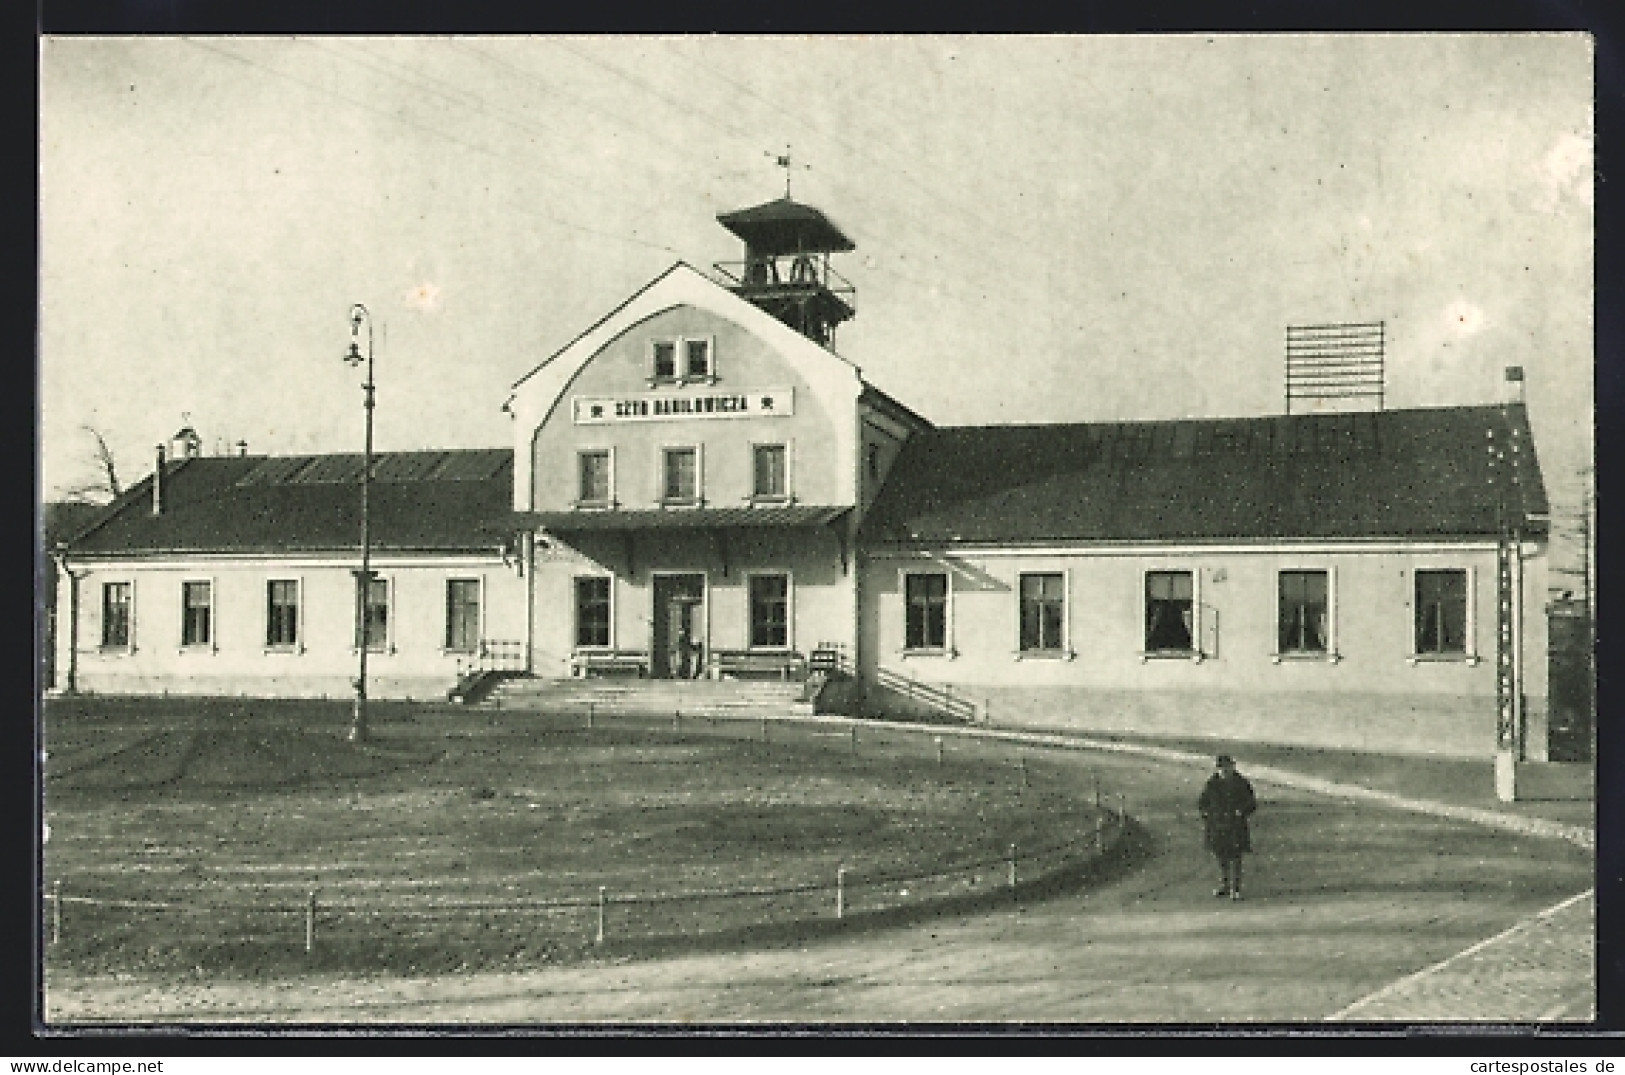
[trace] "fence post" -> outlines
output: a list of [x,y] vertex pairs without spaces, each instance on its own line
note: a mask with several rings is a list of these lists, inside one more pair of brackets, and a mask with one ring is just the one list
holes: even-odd
[[1008,851],[1008,862],[1009,884],[1012,889],[1016,888],[1017,882],[1017,851],[1016,844],[1010,843]]
[[850,748],[852,755],[856,756],[858,748],[858,729],[855,722],[850,725]]
[[594,723],[594,703],[589,701],[587,705],[586,716],[586,729],[592,730]]
[[1118,818],[1120,831],[1127,832],[1126,799],[1124,793],[1119,793],[1118,798]]
[[681,715],[680,709],[674,711],[673,724],[673,731],[680,731]]
[[838,867],[837,876],[837,889],[836,916],[838,920],[844,918],[845,900],[844,892],[846,871],[845,865]]
[[766,744],[769,738],[768,727],[768,721],[765,715],[761,719],[761,741]]
[[1095,843],[1097,853],[1103,853],[1104,849],[1104,834],[1105,820],[1102,815],[1097,814],[1095,820]]
[[308,893],[305,927],[305,950],[308,954],[313,952],[317,906],[317,890],[313,887]]
[[1021,785],[1024,789],[1029,786],[1029,777],[1026,757],[1024,753],[1018,756]]
[[1102,801],[1100,785],[1098,773],[1091,771],[1091,777],[1093,782],[1095,807],[1098,811],[1101,807]]
[[942,736],[936,736],[935,741],[937,765],[940,767],[943,763],[944,757],[944,746]]
[[62,898],[61,894],[62,886],[62,880],[58,879],[53,882],[53,907],[52,930],[52,944],[59,943],[61,934],[62,908]]
[[606,886],[600,886],[598,892],[598,910],[596,944],[603,944],[605,939],[605,920]]

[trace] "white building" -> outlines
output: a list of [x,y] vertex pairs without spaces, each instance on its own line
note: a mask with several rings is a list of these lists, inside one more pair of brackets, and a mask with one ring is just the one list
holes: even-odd
[[[1017,724],[1487,756],[1495,750],[1502,711],[1500,621],[1513,630],[1505,650],[1529,756],[1544,757],[1546,502],[1522,404],[1167,422],[938,428],[872,386],[833,347],[835,328],[853,313],[851,290],[830,264],[851,242],[819,211],[784,199],[720,218],[745,243],[745,259],[711,277],[678,263],[518,381],[507,402],[513,450],[392,453],[379,457],[373,482],[374,581],[366,627],[373,696],[442,697],[469,666],[503,664],[534,676],[803,677],[814,652],[856,675],[866,713],[926,708]],[[64,548],[57,686],[81,691],[348,696],[358,644],[356,586],[359,456],[201,458],[185,449]],[[1520,446],[1496,464],[1486,445]]]

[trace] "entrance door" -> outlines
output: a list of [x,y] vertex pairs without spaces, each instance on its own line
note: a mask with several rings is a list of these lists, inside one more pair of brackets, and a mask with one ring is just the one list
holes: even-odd
[[654,601],[651,648],[651,673],[654,678],[696,678],[703,670],[704,575],[696,573],[676,575],[655,575],[654,580]]

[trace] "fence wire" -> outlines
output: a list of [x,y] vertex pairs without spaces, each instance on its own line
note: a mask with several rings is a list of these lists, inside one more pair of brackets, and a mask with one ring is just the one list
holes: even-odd
[[[661,892],[590,890],[577,895],[435,900],[428,904],[406,891],[368,898],[314,888],[296,900],[285,894],[263,901],[244,897],[242,890],[182,890],[147,899],[97,895],[61,877],[44,893],[47,939],[63,956],[117,964],[119,944],[153,917],[173,916],[177,928],[167,944],[147,944],[144,950],[247,947],[312,955],[325,949],[352,955],[410,941],[457,943],[461,937],[490,942],[496,936],[540,950],[589,949],[595,945],[677,942],[758,929],[905,912],[945,900],[1010,897],[1098,859],[1119,843],[1127,830],[1127,815],[1101,796],[1098,777],[1092,774],[1094,831],[1032,847],[1014,846],[923,869],[918,864],[894,869],[840,866],[826,879]],[[840,748],[826,742],[835,735],[869,751],[887,750],[936,758],[944,766],[944,741],[930,731],[815,726],[799,729],[776,723],[773,731],[785,742],[800,730],[839,757]],[[757,718],[701,717],[682,721],[683,732],[759,740]],[[1002,774],[1028,788],[1046,769],[1023,754],[1000,767],[956,768],[954,776]],[[620,730],[669,731],[674,720],[615,715],[612,724]],[[1086,787],[1078,787],[1078,807],[1090,804]]]

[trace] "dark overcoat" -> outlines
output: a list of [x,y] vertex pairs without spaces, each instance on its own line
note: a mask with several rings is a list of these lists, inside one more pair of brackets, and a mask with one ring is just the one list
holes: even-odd
[[1252,851],[1248,819],[1257,807],[1253,789],[1249,782],[1236,771],[1227,775],[1219,773],[1212,774],[1199,797],[1198,807],[1205,824],[1205,847],[1219,858],[1225,860],[1239,858],[1241,853]]

